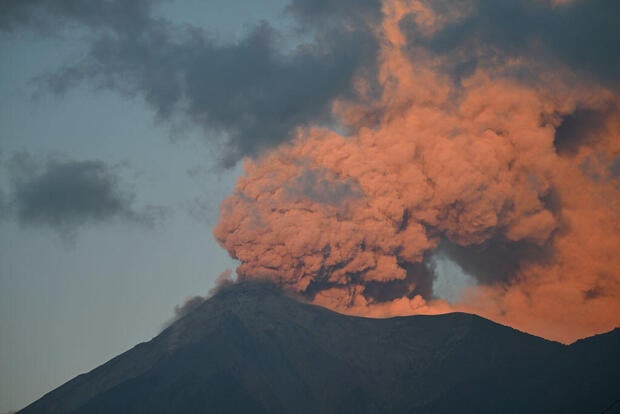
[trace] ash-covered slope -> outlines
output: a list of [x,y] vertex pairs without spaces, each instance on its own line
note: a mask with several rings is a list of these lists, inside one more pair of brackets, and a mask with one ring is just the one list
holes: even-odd
[[299,302],[282,295],[274,287],[253,283],[234,285],[223,290],[150,341],[139,345],[92,371],[75,378],[24,409],[22,413],[173,413],[183,412],[238,413],[506,413],[601,412],[620,395],[620,330],[579,342],[569,347],[519,332],[476,316],[458,313],[438,316],[415,316],[379,320],[345,316]]

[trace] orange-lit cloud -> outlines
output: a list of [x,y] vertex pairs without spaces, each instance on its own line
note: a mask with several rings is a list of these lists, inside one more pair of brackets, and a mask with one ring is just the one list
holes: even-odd
[[[241,263],[236,271],[241,278],[265,278],[277,281],[289,291],[304,294],[310,301],[342,312],[377,317],[460,310],[475,313],[532,333],[565,342],[620,326],[620,179],[612,167],[620,155],[620,98],[614,87],[554,57],[542,61],[536,53],[501,53],[478,40],[466,46],[476,54],[476,64],[466,70],[451,71],[462,57],[456,49],[442,54],[424,44],[437,33],[468,18],[477,2],[464,2],[464,7],[438,11],[423,0],[384,2],[382,22],[375,34],[380,43],[377,78],[382,91],[375,95],[368,91],[375,80],[359,78],[356,82],[360,94],[369,96],[364,104],[340,100],[333,103],[333,110],[350,136],[319,127],[299,128],[296,139],[254,160],[245,160],[245,175],[240,178],[233,194],[223,203],[221,219],[215,231],[216,239]],[[435,275],[428,258],[440,250],[478,280],[452,306],[434,296],[432,287]]]

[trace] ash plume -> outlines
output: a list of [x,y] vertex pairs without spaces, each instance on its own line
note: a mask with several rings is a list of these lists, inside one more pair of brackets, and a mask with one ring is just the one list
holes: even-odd
[[[383,2],[383,19],[372,32],[379,43],[376,78],[358,77],[354,80],[361,95],[377,83],[382,91],[363,103],[338,97],[332,101],[332,111],[349,135],[314,126],[299,126],[294,140],[245,163],[245,175],[239,179],[233,194],[223,203],[220,221],[214,232],[220,244],[242,263],[236,268],[240,279],[269,279],[311,301],[342,312],[370,316],[387,316],[465,310],[549,338],[566,341],[611,329],[620,323],[620,195],[618,175],[613,172],[620,156],[620,100],[615,57],[603,68],[600,54],[613,54],[619,37],[602,39],[592,51],[582,44],[618,30],[603,13],[618,13],[614,5],[600,1],[548,2],[542,1],[508,2],[468,1],[453,3],[414,0]],[[432,288],[435,275],[430,258],[439,251],[449,257],[475,278],[478,284],[467,290],[456,304],[450,305],[434,296]],[[590,33],[585,33],[573,53],[567,49],[569,29],[557,24],[571,15],[579,28],[600,24]],[[510,9],[517,18],[502,37],[495,36]],[[553,26],[545,31],[545,20]]]

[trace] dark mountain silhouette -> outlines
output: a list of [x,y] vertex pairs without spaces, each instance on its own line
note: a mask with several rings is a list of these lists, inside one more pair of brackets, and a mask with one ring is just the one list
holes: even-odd
[[78,376],[27,407],[21,413],[402,413],[583,413],[620,412],[620,405],[611,406],[620,396],[620,329],[566,346],[526,334],[473,315],[458,313],[436,316],[414,316],[379,320],[345,316],[299,302],[283,295],[274,287],[258,283],[244,283],[225,288],[150,341],[139,345],[88,373]]

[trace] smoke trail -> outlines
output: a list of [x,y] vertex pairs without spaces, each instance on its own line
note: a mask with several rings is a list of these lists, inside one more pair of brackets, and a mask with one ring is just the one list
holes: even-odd
[[[539,58],[547,46],[543,37],[535,48],[527,41],[525,28],[507,27],[506,39],[487,41],[485,36],[495,35],[495,26],[463,32],[464,44],[449,43],[450,30],[465,31],[469,21],[506,11],[482,1],[462,2],[461,7],[441,9],[443,2],[391,1],[383,3],[384,20],[374,35],[381,41],[378,79],[357,79],[360,94],[376,80],[382,87],[380,95],[370,104],[362,105],[342,100],[333,102],[333,110],[350,136],[315,127],[299,129],[295,140],[255,160],[248,160],[233,194],[224,203],[215,238],[240,262],[238,277],[271,279],[317,303],[343,312],[373,316],[444,312],[452,309],[470,311],[548,338],[569,341],[620,325],[620,259],[616,252],[620,244],[620,182],[613,168],[620,154],[620,98],[606,74],[591,64],[588,75],[559,50],[547,60]],[[433,296],[434,271],[429,257],[441,250],[478,281],[453,307]],[[582,6],[580,2],[545,4],[541,2],[509,2],[524,19],[548,19]],[[551,40],[561,35],[551,30]]]

